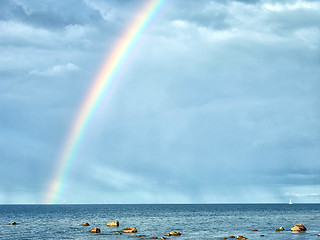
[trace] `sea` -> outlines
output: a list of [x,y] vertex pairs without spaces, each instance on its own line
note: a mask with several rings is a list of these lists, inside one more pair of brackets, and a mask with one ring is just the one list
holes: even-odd
[[[105,204],[96,204],[84,205],[0,205],[0,239],[12,239],[16,240],[39,239],[43,240],[60,239],[86,239],[105,240],[138,239],[137,235],[147,235],[139,239],[149,239],[153,237],[161,238],[167,233],[174,231],[180,232],[182,236],[170,236],[165,238],[174,240],[191,239],[203,240],[208,239],[221,239],[241,235],[249,239],[296,240],[309,240],[319,239],[320,227],[320,204],[197,204],[139,204],[135,205],[117,204],[113,205]],[[290,228],[296,224],[302,224],[307,228],[307,232],[297,233],[290,232]],[[124,233],[118,236],[114,233],[128,227],[137,227],[137,233]],[[115,220],[120,222],[120,227],[106,227],[107,222]],[[90,228],[100,228],[101,233],[89,233]],[[278,227],[283,227],[285,231],[275,231]],[[83,222],[88,222],[91,226],[82,226]],[[10,222],[16,222],[16,225],[9,225]]]

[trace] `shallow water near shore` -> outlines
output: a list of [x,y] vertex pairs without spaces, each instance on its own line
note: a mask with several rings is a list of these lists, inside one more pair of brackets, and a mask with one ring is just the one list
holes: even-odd
[[[171,231],[179,231],[183,235],[168,237],[166,239],[196,239],[200,240],[211,239],[220,239],[234,235],[243,235],[249,239],[296,240],[306,240],[317,239],[320,232],[320,204],[198,204],[184,205],[175,204],[161,205],[157,204],[139,205],[112,205],[104,204],[102,205],[0,205],[0,239],[75,239],[94,239],[98,240],[109,239],[137,239],[138,234],[144,234],[148,237],[138,239],[149,239],[153,236],[161,237]],[[292,233],[289,228],[298,223],[305,225],[308,230],[303,233]],[[136,227],[139,233],[131,234],[114,235],[116,231],[120,231],[127,227]],[[106,223],[112,220],[117,220],[121,223],[118,228],[107,227]],[[101,229],[101,234],[93,234],[88,231],[95,226]],[[277,233],[275,229],[283,226],[285,230]],[[81,226],[85,221],[90,223],[89,227]],[[17,222],[17,226],[8,224],[13,221]],[[259,231],[251,231],[255,229]]]

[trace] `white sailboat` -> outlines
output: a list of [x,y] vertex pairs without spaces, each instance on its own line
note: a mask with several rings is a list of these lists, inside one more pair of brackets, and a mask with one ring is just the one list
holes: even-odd
[[290,199],[289,204],[293,204],[291,198]]

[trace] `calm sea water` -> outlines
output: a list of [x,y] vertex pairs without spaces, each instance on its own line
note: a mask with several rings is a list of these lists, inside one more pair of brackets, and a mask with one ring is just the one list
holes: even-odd
[[[183,235],[176,237],[168,237],[166,238],[179,240],[186,239],[220,239],[234,235],[243,235],[249,239],[298,240],[320,239],[317,235],[320,233],[320,204],[226,204],[206,204],[204,205],[0,205],[0,239],[78,239],[92,239],[99,240],[108,239],[112,240],[123,239],[137,239],[137,234],[146,234],[148,239],[153,236],[161,237],[171,231],[179,231]],[[291,233],[289,228],[298,223],[304,224],[308,230],[303,233]],[[115,235],[115,232],[133,226],[137,228],[138,233],[132,234]],[[120,227],[116,228],[107,227],[106,222],[117,219],[120,223]],[[95,226],[101,229],[101,234],[93,234],[88,231]],[[283,226],[286,230],[281,232],[275,232],[275,229]],[[81,225],[85,222],[90,222],[89,228]],[[14,220],[18,225],[7,225]],[[257,232],[251,231],[257,228]]]

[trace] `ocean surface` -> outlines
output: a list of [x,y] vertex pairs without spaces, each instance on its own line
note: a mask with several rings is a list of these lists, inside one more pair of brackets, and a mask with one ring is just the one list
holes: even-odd
[[[320,233],[320,204],[227,204],[157,205],[110,205],[105,204],[101,205],[0,205],[0,239],[12,239],[16,240],[23,239],[92,239],[99,240],[108,239],[112,240],[123,239],[137,239],[138,234],[147,235],[147,237],[138,239],[149,239],[153,236],[160,238],[170,231],[179,231],[183,235],[167,237],[165,238],[178,240],[187,239],[220,239],[231,236],[243,235],[249,239],[298,240],[320,239],[317,235]],[[308,230],[303,233],[292,233],[289,228],[298,223],[304,224]],[[120,231],[127,227],[136,227],[139,233],[115,235],[115,231]],[[121,223],[118,228],[107,227],[106,223],[112,220],[117,220]],[[102,229],[100,234],[89,233],[89,229],[96,227]],[[275,229],[282,226],[286,230],[276,233]],[[8,224],[13,221],[17,222],[17,226]],[[88,222],[90,226],[82,226],[83,222]],[[259,231],[251,231],[255,229]]]

